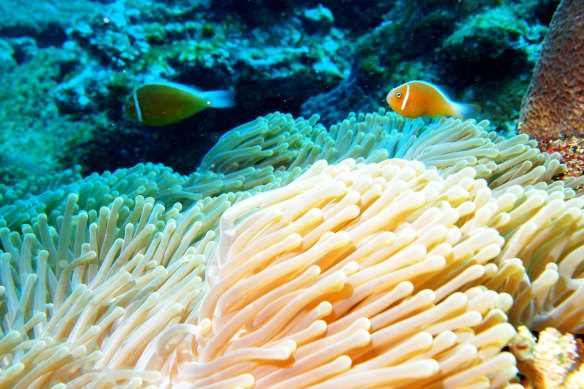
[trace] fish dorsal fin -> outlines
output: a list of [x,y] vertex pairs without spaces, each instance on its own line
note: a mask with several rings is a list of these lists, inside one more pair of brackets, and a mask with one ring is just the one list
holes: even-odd
[[450,87],[442,85],[438,85],[427,81],[421,80],[414,80],[410,82],[414,82],[419,83],[425,85],[427,85],[426,86],[435,90],[445,98],[449,100],[452,100],[452,96],[454,96],[453,90]]
[[186,85],[158,78],[155,78],[146,80],[143,84],[139,86],[152,85],[164,85],[172,87],[178,90],[181,90],[193,94],[198,94],[204,92],[203,90],[195,86],[191,85]]
[[202,90],[197,87],[190,85],[185,85],[178,83],[173,82],[164,80],[159,80],[150,82],[148,83],[152,84],[158,84],[170,86],[179,90],[181,90],[189,93],[196,94],[203,92],[203,90]]
[[450,99],[453,99],[455,95],[454,90],[452,87],[445,85],[435,85],[436,88],[445,96]]

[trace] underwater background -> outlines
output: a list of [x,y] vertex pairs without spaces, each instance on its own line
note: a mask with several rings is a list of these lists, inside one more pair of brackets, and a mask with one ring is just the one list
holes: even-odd
[[[584,119],[584,4],[577,0],[379,0],[375,1],[199,0],[0,0],[0,317],[0,388],[153,387],[447,387],[584,387],[584,343],[584,218],[582,138]],[[468,121],[445,116],[405,118],[390,108],[385,98],[392,88],[418,79],[435,85],[453,100],[481,107]],[[185,115],[172,117],[177,93],[200,104]],[[147,121],[150,111],[164,104],[164,126]]]
[[[139,162],[160,162],[189,174],[222,133],[240,124],[275,110],[308,117],[317,112],[325,126],[344,119],[349,112],[372,112],[385,105],[385,95],[393,87],[416,78],[448,87],[455,99],[480,103],[484,117],[500,132],[515,131],[519,109],[557,2],[540,0],[503,2],[497,1],[334,1],[330,2],[250,1],[175,1],[152,2],[130,1],[31,1],[15,0],[1,2],[2,71],[4,78],[0,111],[3,121],[0,151],[3,162],[12,164],[0,172],[3,182],[17,180],[28,174],[41,175],[80,165],[83,174],[131,166]],[[227,112],[207,110],[177,125],[158,130],[140,126],[123,116],[121,106],[135,87],[151,79],[163,79],[208,90],[229,89],[236,91],[236,106]]]

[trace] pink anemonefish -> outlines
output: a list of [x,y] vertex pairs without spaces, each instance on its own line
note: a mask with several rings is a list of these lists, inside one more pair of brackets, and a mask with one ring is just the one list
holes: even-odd
[[144,84],[134,89],[132,94],[124,105],[124,113],[134,120],[150,126],[164,126],[178,122],[206,108],[229,108],[235,105],[233,100],[234,92],[227,90],[205,91],[175,83],[164,81],[159,81]]
[[436,86],[430,83],[424,81],[414,80],[401,85],[391,90],[387,95],[386,100],[389,106],[397,113],[407,118],[417,118],[425,116],[435,116],[448,115],[464,119],[474,116],[480,112],[480,107],[475,104],[465,104],[456,102],[449,99],[447,95]]

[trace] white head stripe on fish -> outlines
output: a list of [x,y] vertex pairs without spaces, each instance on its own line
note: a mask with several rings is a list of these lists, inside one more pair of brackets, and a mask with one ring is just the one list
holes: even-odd
[[406,92],[401,108],[402,112],[405,109],[407,102],[409,98],[410,91],[410,87],[409,82],[406,86]]
[[137,96],[137,87],[134,91],[133,96],[134,103],[137,116],[139,122],[142,122],[142,115],[140,107]]

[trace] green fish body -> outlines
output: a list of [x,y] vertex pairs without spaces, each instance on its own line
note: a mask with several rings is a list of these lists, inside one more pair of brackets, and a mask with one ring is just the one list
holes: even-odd
[[175,123],[189,117],[206,108],[228,108],[234,106],[234,93],[228,90],[208,91],[203,91],[171,82],[161,81],[157,82],[146,83],[134,89],[132,94],[124,105],[124,113],[134,120],[150,126],[163,126]]

